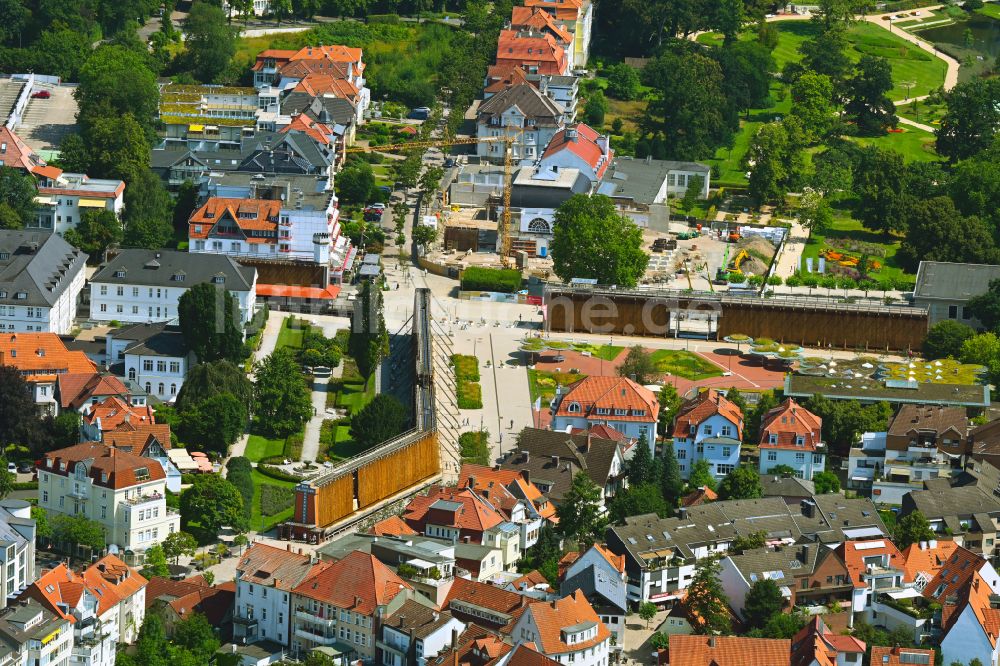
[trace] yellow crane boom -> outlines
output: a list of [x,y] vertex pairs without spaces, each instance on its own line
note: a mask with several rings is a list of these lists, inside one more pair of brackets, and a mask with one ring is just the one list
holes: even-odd
[[376,146],[358,146],[348,147],[343,150],[344,154],[402,151],[421,148],[435,148],[483,143],[504,143],[504,173],[503,196],[503,212],[498,227],[500,246],[499,252],[501,263],[504,268],[510,268],[510,252],[511,244],[510,219],[511,181],[513,161],[513,145],[523,130],[519,129],[516,133],[492,137],[481,137],[459,138],[391,144]]

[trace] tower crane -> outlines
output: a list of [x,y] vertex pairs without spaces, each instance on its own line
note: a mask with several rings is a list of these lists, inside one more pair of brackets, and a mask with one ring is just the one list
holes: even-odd
[[354,146],[345,148],[342,152],[346,154],[402,151],[423,148],[436,148],[483,143],[502,143],[504,148],[503,211],[498,227],[500,261],[504,268],[510,268],[511,228],[510,202],[511,198],[511,185],[513,162],[513,145],[523,131],[519,127],[517,132],[509,133],[494,137],[481,137],[459,138],[391,144],[364,147]]

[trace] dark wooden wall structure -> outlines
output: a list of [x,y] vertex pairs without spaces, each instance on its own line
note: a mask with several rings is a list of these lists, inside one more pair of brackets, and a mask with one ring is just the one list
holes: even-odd
[[430,292],[419,288],[415,297],[413,328],[413,340],[416,371],[414,410],[416,423],[414,428],[335,468],[329,472],[297,486],[293,520],[280,525],[279,538],[318,542],[325,539],[331,526],[354,517],[360,519],[367,511],[381,502],[438,475],[441,469],[434,401],[432,349],[430,323]]
[[712,339],[738,334],[807,346],[890,351],[904,351],[921,347],[929,325],[928,313],[924,308],[855,303],[841,303],[819,298],[787,297],[764,298],[757,296],[665,291],[625,291],[597,288],[549,287],[544,295],[546,330],[556,332],[580,332],[657,337],[675,337],[677,324],[692,319],[710,319],[714,322]]
[[323,266],[307,263],[299,263],[261,258],[239,257],[237,260],[240,264],[256,268],[258,273],[258,282],[266,284],[326,287],[329,282],[329,274]]

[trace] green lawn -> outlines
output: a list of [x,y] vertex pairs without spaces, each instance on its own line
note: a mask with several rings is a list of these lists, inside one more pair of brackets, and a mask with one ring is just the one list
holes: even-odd
[[278,336],[275,349],[279,349],[287,347],[293,349],[299,349],[302,345],[304,332],[304,328],[307,324],[292,317],[287,317],[284,320]]
[[480,376],[477,356],[454,354],[451,358],[451,363],[454,369],[456,384],[457,404],[460,409],[482,409],[482,392],[480,382]]
[[932,104],[926,100],[916,102],[912,102],[897,106],[897,114],[908,119],[924,124],[934,126],[939,124],[946,111],[946,106],[942,104]]
[[556,373],[528,369],[528,377],[530,398],[533,404],[541,396],[541,407],[548,407],[555,394],[556,386],[560,385],[564,387],[586,377],[586,375],[575,373]]
[[267,457],[274,456],[279,456],[283,454],[285,442],[285,438],[275,439],[269,439],[263,436],[254,434],[249,437],[246,449],[245,456],[250,460],[255,462]]
[[885,278],[891,278],[896,279],[913,275],[907,273],[898,263],[895,257],[900,245],[899,239],[889,238],[881,234],[863,228],[860,222],[851,218],[839,217],[834,220],[833,228],[824,235],[812,233],[803,252],[803,266],[806,258],[814,258],[814,265],[818,259],[819,253],[826,245],[827,238],[834,239],[841,238],[881,245],[885,252],[885,256],[876,260],[883,263],[883,268],[879,272],[871,274],[874,279]]
[[1000,3],[987,3],[977,11],[981,14],[992,18],[1000,20]]
[[[893,69],[894,88],[889,94],[890,98],[897,101],[911,97],[925,95],[943,84],[947,66],[945,62],[931,54],[907,42],[902,38],[872,24],[866,22],[854,24],[848,33],[855,50],[851,53],[853,59],[858,60],[864,54],[881,56],[888,59]],[[901,84],[908,82],[913,83],[912,87],[908,89]]]
[[252,473],[255,491],[251,519],[251,527],[256,530],[261,529],[263,517],[263,524],[265,527],[277,523],[283,522],[291,518],[295,512],[293,507],[285,510],[275,515],[267,516],[262,516],[261,511],[260,499],[261,493],[260,488],[262,484],[267,484],[285,487],[295,487],[296,483],[288,481],[284,481],[265,476],[254,469]]
[[690,352],[683,350],[658,350],[652,353],[651,358],[658,371],[695,381],[723,375],[723,371],[718,366]]
[[906,161],[937,161],[941,159],[934,150],[935,136],[931,133],[910,126],[902,125],[899,128],[905,130],[900,133],[888,133],[879,137],[853,137],[852,140],[861,145],[875,145],[881,148],[891,149],[901,153]]
[[[375,396],[375,379],[368,382],[368,388],[358,372],[356,363],[353,358],[344,356],[343,378],[330,382],[327,405],[347,410],[349,415],[354,415],[361,411]],[[350,436],[349,425],[337,425],[335,431],[331,431],[331,427],[324,421],[324,429],[321,433],[321,442],[325,448],[326,454],[333,462],[349,458],[363,451],[360,447],[356,446]]]
[[592,357],[607,361],[612,361],[617,358],[620,353],[625,349],[621,346],[603,345],[599,346],[589,343],[573,343],[573,349],[579,352],[589,352]]

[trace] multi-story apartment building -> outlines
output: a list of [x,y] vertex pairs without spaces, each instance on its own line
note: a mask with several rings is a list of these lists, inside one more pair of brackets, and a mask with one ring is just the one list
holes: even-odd
[[38,602],[48,611],[71,623],[73,628],[72,635],[71,661],[92,666],[114,666],[118,643],[133,643],[145,616],[145,589],[148,581],[113,555],[108,555],[78,574],[63,563],[43,574],[22,596]]
[[188,371],[196,362],[194,354],[188,350],[182,334],[179,330],[164,330],[126,349],[124,353],[124,373],[127,378],[144,388],[147,395],[153,396],[165,402],[173,402],[178,395]]
[[325,266],[330,260],[330,242],[339,232],[339,212],[331,196],[323,208],[296,207],[291,191],[288,198],[272,199],[237,199],[213,197],[193,213],[189,221],[189,252],[194,253],[209,253],[237,257],[266,258],[310,262]]
[[628,377],[612,377],[590,376],[569,385],[563,394],[559,390],[551,405],[553,430],[566,432],[570,429],[588,430],[596,426],[607,426],[633,440],[645,437],[647,445],[653,450],[657,434],[656,430],[660,407],[657,398],[653,392]]
[[73,661],[72,651],[74,634],[71,622],[60,615],[47,609],[36,600],[28,598],[8,606],[0,611],[0,662],[6,666],[69,666]]
[[242,137],[253,137],[260,108],[257,89],[251,88],[211,85],[184,85],[173,84],[162,87],[159,106],[160,120],[165,124],[167,141],[195,142],[208,141],[218,141],[222,145],[238,148]]
[[584,552],[572,552],[563,557],[559,563],[561,583],[560,594],[569,595],[578,590],[582,592],[600,617],[601,622],[611,631],[615,639],[615,646],[624,646],[625,634],[625,618],[628,612],[627,601],[627,578],[624,555],[616,555],[600,544],[596,544]]
[[382,663],[386,666],[405,666],[409,664],[424,664],[450,646],[454,637],[462,633],[468,625],[453,617],[448,610],[438,611],[433,607],[414,600],[407,600],[392,617],[382,624],[382,632],[377,641]]
[[522,472],[466,463],[462,465],[459,475],[459,487],[471,489],[489,502],[503,515],[506,520],[518,526],[520,537],[520,550],[525,551],[537,542],[539,532],[544,522],[553,520],[556,508]]
[[79,295],[84,286],[86,255],[70,245],[60,235],[26,231],[0,230],[0,332],[49,332],[65,335],[74,329]]
[[412,587],[392,570],[372,555],[357,551],[353,551],[340,560],[328,565],[313,573],[292,590],[292,602],[295,612],[292,621],[292,655],[306,655],[315,647],[338,645],[348,647],[353,658],[367,662],[378,662],[380,650],[377,643],[382,634],[382,625],[409,600],[422,601],[424,605],[433,606],[431,602],[414,593]]
[[0,583],[3,594],[0,606],[6,606],[8,600],[19,594],[31,584],[35,576],[34,564],[35,551],[36,523],[31,517],[31,505],[24,500],[12,499],[2,499],[0,503],[0,565]]
[[191,287],[204,282],[230,292],[239,305],[237,321],[243,325],[251,320],[255,312],[257,275],[256,269],[239,265],[231,258],[220,254],[199,256],[189,253],[165,250],[126,249],[96,272],[91,279],[91,318],[98,321],[141,322],[172,322],[178,319],[178,303],[181,296]]
[[582,592],[578,590],[571,595],[555,601],[529,603],[516,620],[510,631],[510,636],[514,642],[534,643],[537,649],[546,656],[559,662],[579,666],[608,666],[609,661],[611,633],[601,620]]
[[83,351],[69,351],[59,336],[54,333],[13,333],[0,335],[0,364],[12,366],[18,369],[21,374],[31,387],[34,399],[42,413],[54,415],[58,412],[58,404],[56,394],[56,384],[59,376],[70,373],[83,373],[92,374],[96,372],[96,364],[88,358]]
[[761,419],[759,447],[760,453],[759,468],[760,474],[769,474],[776,466],[785,466],[793,468],[795,477],[811,481],[814,474],[825,470],[826,460],[826,446],[822,439],[822,419],[799,405],[789,397],[782,404],[767,412]]
[[593,3],[588,0],[526,0],[525,6],[529,8],[538,8],[543,9],[554,17],[557,24],[565,26],[574,36],[571,54],[571,63],[574,68],[585,68],[589,58],[589,54],[593,21]]
[[539,31],[530,28],[517,30],[504,30],[500,33],[495,61],[497,65],[519,67],[532,74],[561,75],[568,75],[572,68],[571,56],[567,54],[562,41],[552,33]]
[[295,611],[291,591],[310,575],[330,566],[306,555],[292,551],[290,545],[286,550],[259,543],[254,545],[241,557],[236,570],[236,594],[233,618],[235,640],[250,643],[267,639],[287,648],[291,643],[292,616]]
[[512,137],[512,157],[515,161],[537,159],[557,131],[563,127],[565,109],[529,82],[520,82],[490,97],[479,106],[477,122],[477,136],[481,139],[477,145],[477,155],[495,162],[503,160],[507,143],[502,141],[483,141],[484,138]]
[[708,461],[712,473],[721,480],[739,464],[743,425],[743,415],[739,407],[727,399],[717,390],[709,389],[683,405],[676,416],[673,428],[674,448],[682,476],[687,479],[695,462],[703,459]]
[[66,173],[54,166],[50,166],[7,127],[0,127],[0,165],[26,171],[34,176],[37,182],[36,209],[36,218],[28,227],[46,232],[62,234],[76,226],[86,210],[109,210],[120,216],[123,209],[124,182],[120,180],[93,179],[84,174]]
[[517,65],[492,65],[488,70],[483,96],[485,100],[515,85],[523,83],[529,83],[537,87],[542,94],[553,100],[564,109],[563,123],[573,123],[576,118],[579,90],[577,77],[573,76],[538,74],[529,74]]
[[614,157],[614,152],[610,147],[609,137],[601,134],[586,124],[581,123],[567,126],[555,134],[543,152],[539,165],[542,169],[557,173],[564,169],[576,169],[589,180],[592,187],[596,186],[603,178]]
[[180,529],[180,513],[166,505],[166,476],[159,462],[98,443],[89,442],[47,453],[38,469],[39,487],[39,505],[52,514],[81,515],[100,523],[105,532],[106,543],[118,546],[130,563],[141,563],[148,548],[163,541],[167,535]]
[[[366,65],[363,59],[363,49],[336,45],[305,46],[297,51],[291,50],[269,49],[259,53],[252,68],[255,88],[264,89],[273,86],[280,91],[292,90],[304,79],[311,74],[319,74],[343,80],[350,83],[357,96],[358,124],[362,124],[371,102],[371,94],[364,76]],[[335,89],[329,93],[342,96],[343,91]]]

